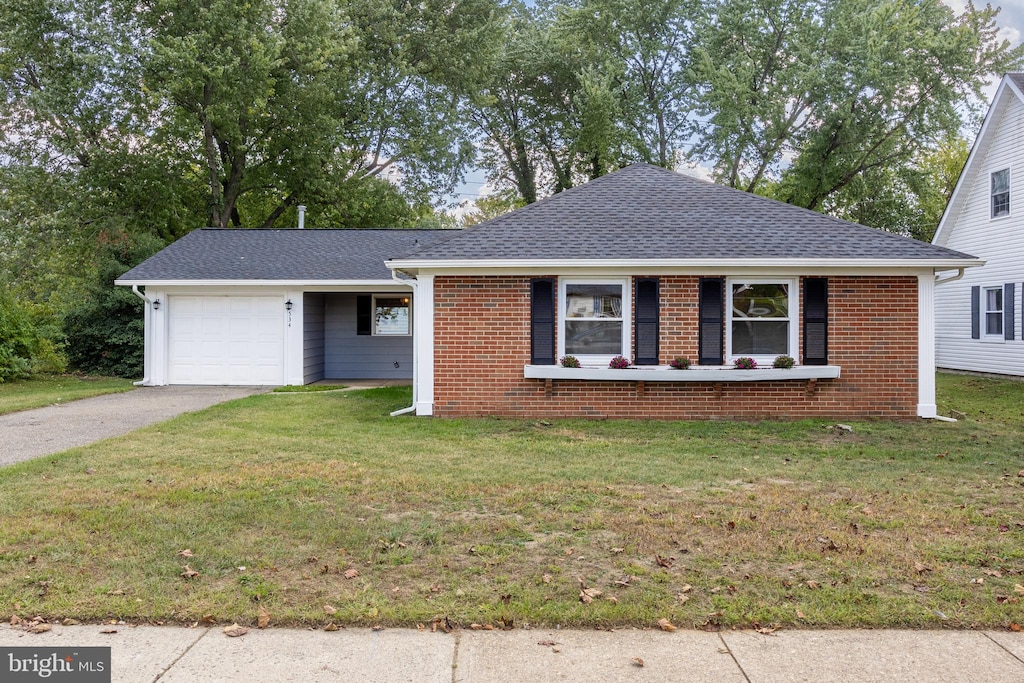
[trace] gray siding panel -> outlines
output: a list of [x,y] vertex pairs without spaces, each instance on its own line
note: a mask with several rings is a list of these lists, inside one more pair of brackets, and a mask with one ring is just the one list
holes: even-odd
[[326,378],[341,379],[412,379],[413,365],[413,336],[389,336],[356,335],[356,294],[330,293],[325,296],[325,320],[324,369]]
[[325,296],[321,293],[305,293],[303,300],[303,347],[304,369],[304,383],[308,384],[324,379],[325,335]]

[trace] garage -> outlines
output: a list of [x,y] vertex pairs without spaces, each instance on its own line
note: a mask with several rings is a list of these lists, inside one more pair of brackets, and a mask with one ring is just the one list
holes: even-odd
[[176,295],[168,297],[168,350],[167,381],[172,384],[240,385],[280,385],[284,383],[284,303],[281,296],[195,296]]

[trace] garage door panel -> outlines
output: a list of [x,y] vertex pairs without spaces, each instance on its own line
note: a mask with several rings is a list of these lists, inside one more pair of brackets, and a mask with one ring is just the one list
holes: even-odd
[[197,384],[275,385],[283,383],[284,310],[281,297],[191,296],[171,296],[168,303],[169,317],[168,379],[171,384]]

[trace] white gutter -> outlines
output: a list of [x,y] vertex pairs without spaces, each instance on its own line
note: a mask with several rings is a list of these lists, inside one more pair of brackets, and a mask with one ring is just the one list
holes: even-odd
[[480,269],[538,268],[563,270],[569,268],[704,268],[725,269],[748,268],[794,268],[798,269],[815,268],[883,268],[888,270],[897,269],[955,269],[984,265],[985,261],[981,259],[948,258],[944,259],[867,259],[845,258],[832,259],[810,258],[794,258],[786,259],[757,257],[759,258],[667,259],[469,259],[464,260],[448,259],[429,260],[399,259],[386,261],[385,265],[393,270],[418,269],[440,270],[445,269],[473,270]]
[[[138,285],[132,285],[132,292],[146,303],[144,315],[144,358],[146,350],[150,349],[150,342],[149,337],[151,325],[149,323],[151,312],[152,301],[138,290]],[[145,375],[145,361],[144,364],[144,376],[142,380],[133,383],[134,386],[146,386],[150,380]]]
[[[417,370],[419,366],[418,350],[418,346],[415,342],[415,334],[418,327],[415,320],[411,318],[414,306],[410,304],[410,320],[413,326],[414,335],[413,352],[413,392],[412,405],[392,412],[389,415],[393,417],[415,412],[418,392]],[[418,283],[414,280],[405,280],[405,281],[398,279],[398,270],[392,270],[392,279],[397,283],[411,287],[413,291],[413,298],[417,293],[417,287]]]

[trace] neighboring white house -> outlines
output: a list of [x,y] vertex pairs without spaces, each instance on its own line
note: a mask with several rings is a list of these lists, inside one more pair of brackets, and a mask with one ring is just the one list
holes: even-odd
[[933,244],[972,254],[986,261],[985,266],[964,270],[962,278],[955,279],[956,273],[945,273],[936,288],[936,366],[942,368],[1011,375],[1024,375],[1024,339],[1021,310],[1024,290],[1024,73],[1010,73],[1003,78],[934,237]]

